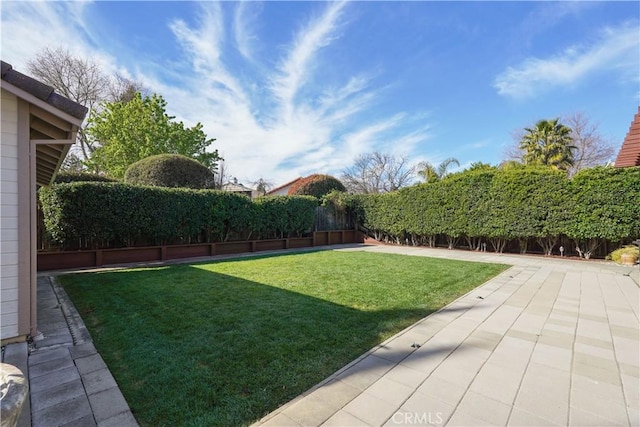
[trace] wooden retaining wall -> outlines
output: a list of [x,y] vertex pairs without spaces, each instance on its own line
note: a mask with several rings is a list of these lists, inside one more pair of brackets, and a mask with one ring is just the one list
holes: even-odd
[[163,261],[176,259],[257,252],[275,250],[313,247],[339,244],[360,243],[364,242],[364,237],[361,232],[354,230],[341,230],[337,231],[320,231],[314,232],[312,237],[292,238],[230,242],[140,247],[70,251],[40,251],[37,255],[37,271],[45,271],[78,268],[87,268],[129,263]]

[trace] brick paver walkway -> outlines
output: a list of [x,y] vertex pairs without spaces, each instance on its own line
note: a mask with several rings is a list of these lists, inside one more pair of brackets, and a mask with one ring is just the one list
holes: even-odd
[[639,271],[604,263],[393,246],[369,246],[349,249],[509,264],[513,267],[439,311],[417,323],[364,355],[303,395],[275,411],[256,424],[267,426],[319,426],[442,425],[456,426],[507,425],[517,426],[568,425],[582,426],[639,425]]

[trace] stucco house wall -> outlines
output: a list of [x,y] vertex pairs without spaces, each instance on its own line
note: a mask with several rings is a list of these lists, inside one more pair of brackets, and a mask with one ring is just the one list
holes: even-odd
[[2,212],[0,219],[0,281],[1,285],[0,296],[0,338],[4,339],[18,335],[18,254],[19,250],[18,237],[18,101],[16,96],[2,89],[0,99],[1,121],[0,160],[0,208]]

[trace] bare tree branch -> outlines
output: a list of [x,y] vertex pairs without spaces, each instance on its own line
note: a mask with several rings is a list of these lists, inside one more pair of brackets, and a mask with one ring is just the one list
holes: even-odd
[[231,178],[230,171],[223,158],[218,162],[217,169],[214,173],[214,189],[222,189],[223,185],[230,182]]
[[254,185],[259,195],[264,196],[270,189],[274,187],[274,184],[270,181],[268,181],[262,178],[260,178],[256,181],[252,182],[252,185]]
[[116,102],[128,102],[132,100],[136,93],[140,93],[144,96],[148,95],[149,90],[140,82],[132,80],[119,74],[116,74],[109,84],[109,101]]
[[341,179],[348,191],[352,193],[361,193],[366,194],[388,192],[397,190],[412,183],[415,176],[415,166],[410,166],[406,158],[402,157],[396,157],[387,153],[374,152],[360,155],[354,162],[352,166],[343,170]]
[[565,117],[564,121],[572,131],[571,136],[576,147],[574,151],[574,165],[569,170],[570,177],[581,169],[605,164],[609,161],[613,159],[616,150],[612,142],[607,140],[599,133],[597,124],[591,123],[586,115],[581,112],[577,112]]
[[[60,48],[53,49],[45,48],[27,63],[27,70],[33,77],[50,86],[58,93],[88,108],[90,112],[95,111],[103,101],[119,101],[126,102],[131,99],[136,92],[141,92],[146,90],[142,84],[131,80],[119,75],[111,76],[104,73],[98,64],[88,59],[75,56],[67,50]],[[78,146],[74,147],[72,151],[81,161],[87,159],[95,148],[86,136],[86,124],[78,131]],[[79,162],[75,162],[73,167],[77,167]]]

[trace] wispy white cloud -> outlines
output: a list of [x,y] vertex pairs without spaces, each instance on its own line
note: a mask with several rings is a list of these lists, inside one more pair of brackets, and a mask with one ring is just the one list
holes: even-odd
[[[383,101],[385,88],[375,86],[378,70],[362,69],[352,73],[345,72],[339,80],[328,80],[322,71],[323,67],[335,65],[324,62],[323,51],[329,51],[347,28],[344,17],[348,3],[336,2],[312,5],[318,11],[294,32],[289,43],[279,51],[280,56],[263,63],[255,48],[259,40],[261,4],[250,5],[209,2],[200,2],[196,20],[175,19],[168,25],[182,54],[181,58],[168,58],[160,63],[143,52],[135,52],[135,63],[126,63],[108,40],[95,40],[83,10],[91,5],[60,2],[40,3],[20,2],[2,2],[2,33],[21,43],[2,42],[2,57],[22,71],[26,70],[25,62],[53,40],[68,43],[65,47],[77,55],[91,58],[104,65],[106,72],[118,72],[142,81],[154,92],[160,93],[168,102],[168,112],[189,125],[201,122],[206,133],[217,140],[212,146],[224,154],[229,169],[242,181],[249,183],[261,177],[277,183],[316,172],[337,174],[360,154],[378,149],[395,150],[404,154],[428,137],[424,123],[414,125],[417,116],[399,112],[385,117],[372,113],[374,107]],[[35,30],[41,27],[51,29],[49,33]]]
[[273,81],[273,92],[280,101],[286,115],[290,115],[296,93],[307,80],[311,71],[313,59],[320,49],[327,46],[335,39],[341,13],[347,4],[343,1],[331,3],[321,15],[311,20],[296,36],[291,49],[286,57],[279,66],[280,73]]
[[102,65],[106,72],[114,71],[113,61],[112,57],[104,52],[97,50],[92,44],[93,40],[90,31],[85,25],[85,10],[90,6],[90,2],[2,2],[1,7],[2,59],[21,71],[26,72],[28,61],[34,58],[45,47],[56,48],[61,47],[84,57],[88,57]]
[[[206,31],[213,25],[224,29],[221,7],[210,8],[202,14],[199,25],[191,28],[182,20],[171,25],[179,43],[184,46],[196,72],[189,84],[194,86],[191,90],[179,92],[165,85],[160,89],[171,105],[177,105],[181,114],[199,118],[208,134],[218,138],[217,146],[224,154],[229,166],[240,179],[249,182],[261,177],[277,182],[316,172],[338,174],[341,169],[349,165],[358,154],[375,149],[384,142],[383,137],[388,132],[400,132],[398,147],[403,146],[408,149],[426,138],[426,134],[415,128],[403,130],[410,117],[403,113],[364,122],[355,120],[379,101],[381,89],[371,88],[376,72],[364,69],[359,75],[346,75],[344,81],[316,83],[323,65],[318,53],[323,49],[330,49],[344,27],[342,17],[346,4],[341,2],[328,4],[299,28],[274,67],[270,69],[251,54],[250,39],[255,36],[246,31],[247,23],[257,15],[236,8],[233,23],[233,43],[227,43],[220,34]],[[255,65],[260,72],[252,77],[250,73],[239,76],[233,74],[231,61],[224,61],[229,49],[245,50],[246,66]],[[302,90],[311,96],[298,96]],[[207,67],[195,67],[203,62]],[[196,88],[206,88],[206,94]]]
[[[189,27],[183,20],[177,20],[171,23],[170,27],[180,44],[185,48],[193,66],[193,70],[198,76],[205,75],[218,97],[222,92],[227,94],[219,100],[226,100],[233,104],[235,99],[245,100],[245,92],[234,76],[226,68],[223,61],[223,45],[225,41],[225,28],[222,8],[219,2],[205,2],[200,4],[201,13],[198,26],[194,28]],[[234,99],[226,99],[230,97]]]
[[597,2],[579,1],[543,2],[532,3],[533,9],[518,27],[518,37],[514,37],[514,41],[520,45],[524,43],[528,44],[536,37],[554,27],[567,22],[567,19],[577,16],[590,9],[597,6]]
[[262,2],[252,1],[242,1],[237,4],[234,13],[233,30],[236,46],[241,55],[247,59],[252,61],[254,48],[258,40],[254,30],[258,25],[258,18],[263,6]]
[[640,40],[638,36],[640,29],[637,23],[626,24],[616,28],[606,28],[602,30],[598,39],[589,46],[575,46],[565,49],[562,53],[546,59],[536,58],[529,58],[519,65],[514,67],[509,67],[495,79],[494,86],[500,95],[516,98],[529,98],[549,89],[560,86],[571,86],[579,83],[591,75],[599,71],[617,69],[624,74],[633,71],[637,80],[637,71],[638,51],[640,47]]

